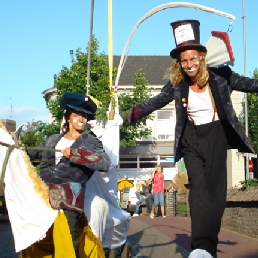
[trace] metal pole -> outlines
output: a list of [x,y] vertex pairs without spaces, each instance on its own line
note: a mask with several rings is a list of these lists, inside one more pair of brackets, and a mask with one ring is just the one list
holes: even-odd
[[90,71],[91,55],[91,45],[92,37],[93,25],[93,21],[94,5],[94,0],[91,0],[91,6],[90,23],[90,30],[88,46],[88,58],[87,71],[87,75],[86,90],[86,94],[88,94],[90,85]]
[[[245,4],[245,0],[242,0],[242,10],[243,28],[243,44],[244,62],[244,76],[246,76],[246,21]],[[245,93],[245,131],[247,138],[248,136],[248,104],[247,93]],[[250,179],[249,178],[249,156],[247,152],[246,154],[246,180]]]

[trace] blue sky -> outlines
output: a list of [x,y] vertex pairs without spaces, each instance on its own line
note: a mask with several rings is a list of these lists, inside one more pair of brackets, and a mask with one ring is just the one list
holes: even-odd
[[[0,101],[0,119],[14,119],[18,124],[40,120],[48,122],[48,111],[41,93],[45,90],[53,86],[53,78],[64,66],[71,67],[71,62],[69,51],[79,48],[85,49],[89,40],[90,12],[91,0],[0,0],[0,36],[0,84],[1,90]],[[170,8],[155,14],[143,22],[137,30],[132,40],[129,55],[168,55],[175,45],[170,22],[181,19],[198,19],[201,23],[201,43],[206,44],[212,30],[227,31],[231,19],[198,10],[186,8]],[[113,0],[113,55],[121,55],[129,34],[141,17],[153,8],[170,1],[160,0]],[[229,34],[236,62],[233,69],[240,74],[244,73],[242,0],[227,1],[223,0],[193,0],[188,2],[203,5],[232,14],[236,17],[232,30]],[[251,76],[254,69],[258,67],[258,52],[257,48],[258,36],[257,30],[258,22],[256,11],[258,7],[258,1],[245,0],[246,16],[246,75]],[[99,42],[100,52],[108,53],[108,22],[107,0],[95,0],[93,31]]]

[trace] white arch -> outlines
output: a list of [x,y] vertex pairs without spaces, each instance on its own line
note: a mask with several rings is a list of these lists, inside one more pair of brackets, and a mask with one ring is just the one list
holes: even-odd
[[232,15],[215,9],[213,8],[207,7],[203,5],[195,4],[184,2],[171,2],[169,3],[163,4],[156,7],[147,12],[136,24],[132,30],[127,40],[121,56],[120,61],[118,68],[117,76],[115,82],[115,86],[118,86],[119,79],[126,60],[127,55],[128,51],[127,49],[134,34],[141,23],[148,18],[158,12],[164,10],[168,8],[174,8],[179,7],[192,8],[208,12],[222,16],[226,17],[232,20],[229,25],[232,26],[235,19],[235,16]]

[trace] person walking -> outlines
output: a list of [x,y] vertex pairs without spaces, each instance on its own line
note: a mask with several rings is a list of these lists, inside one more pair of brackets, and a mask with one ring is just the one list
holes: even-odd
[[[124,125],[132,124],[150,113],[163,107],[175,99],[176,119],[174,150],[175,162],[179,161],[183,156],[189,180],[189,200],[192,229],[191,243],[192,251],[189,258],[202,257],[217,257],[218,236],[221,225],[221,221],[226,204],[227,184],[227,148],[237,149],[241,152],[256,153],[247,138],[234,110],[230,96],[233,90],[251,93],[258,93],[258,80],[242,76],[233,71],[226,65],[211,68],[206,66],[206,57],[207,51],[206,47],[200,44],[200,22],[196,20],[182,20],[171,23],[176,45],[170,53],[173,60],[170,72],[170,81],[162,88],[161,93],[146,101],[139,104],[130,110],[124,119]],[[231,56],[233,54],[230,44],[227,48]]]
[[162,218],[166,218],[164,211],[164,180],[163,167],[160,165],[156,165],[154,170],[153,170],[151,174],[152,182],[152,191],[154,199],[154,203],[153,203],[151,212],[150,217],[152,219],[154,219],[154,212],[156,207],[160,204]]
[[142,181],[140,180],[136,182],[136,192],[135,192],[137,199],[135,212],[134,212],[133,216],[139,216],[140,208],[141,203],[146,199],[145,194],[146,193],[142,192],[142,185],[146,184]]

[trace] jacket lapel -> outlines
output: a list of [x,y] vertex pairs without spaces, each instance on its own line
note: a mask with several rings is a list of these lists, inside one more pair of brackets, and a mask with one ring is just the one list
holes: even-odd
[[209,72],[209,80],[208,80],[211,91],[213,96],[218,113],[220,119],[226,119],[227,117],[227,113],[226,113],[224,108],[222,96],[225,94],[223,94],[224,84],[221,88],[222,84],[218,84],[218,82],[216,78],[212,72]]
[[181,125],[183,125],[187,116],[188,98],[189,90],[189,86],[187,82],[182,82],[175,90],[175,103],[177,112],[179,112],[178,116],[177,116],[178,118],[181,117]]

